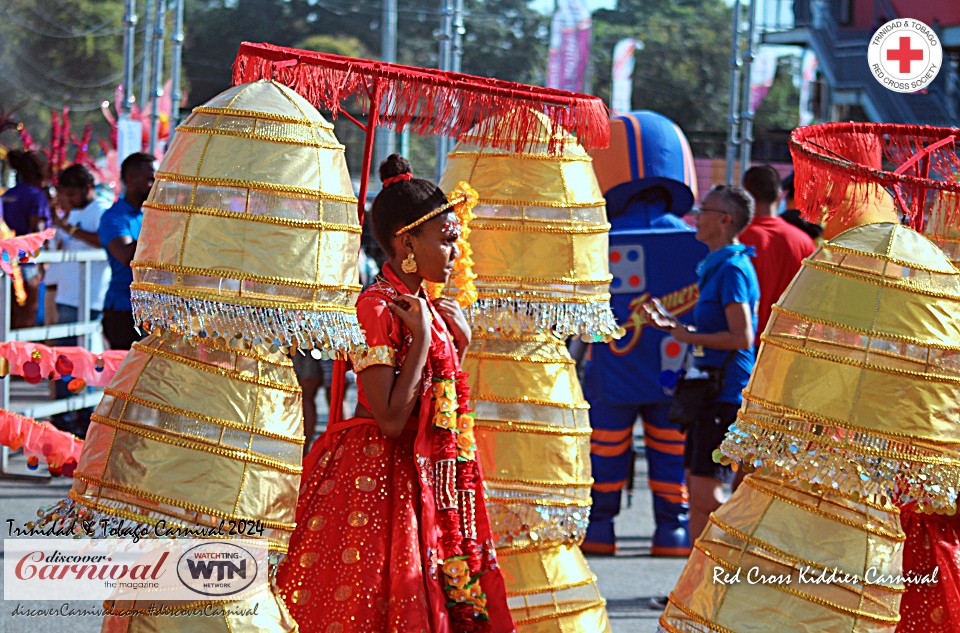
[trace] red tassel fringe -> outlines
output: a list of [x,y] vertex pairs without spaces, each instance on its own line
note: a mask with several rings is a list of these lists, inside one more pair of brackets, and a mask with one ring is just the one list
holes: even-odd
[[[893,196],[898,212],[916,229],[934,237],[955,237],[960,228],[960,155],[960,129],[881,123],[829,123],[798,128],[792,133],[790,145],[795,171],[795,202],[807,220],[824,223],[840,212],[851,215],[870,201],[880,201],[885,191]],[[928,224],[933,213],[936,221]]]
[[[329,110],[335,119],[341,110],[343,100],[353,96],[366,113],[372,103],[378,103],[382,115],[380,124],[397,130],[410,129],[421,135],[432,134],[458,137],[483,120],[512,113],[506,125],[496,125],[496,133],[486,140],[485,144],[521,152],[542,139],[542,123],[536,113],[544,114],[553,125],[573,134],[584,148],[602,148],[609,144],[609,113],[604,103],[597,97],[468,75],[280,47],[264,43],[244,43],[240,47],[233,69],[234,85],[265,79],[275,80],[294,89],[316,107]],[[552,153],[562,151],[564,139],[558,128],[550,133],[549,148]]]

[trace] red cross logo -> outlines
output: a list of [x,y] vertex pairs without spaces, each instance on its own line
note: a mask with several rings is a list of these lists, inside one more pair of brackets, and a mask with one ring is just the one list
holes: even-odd
[[912,61],[922,61],[924,54],[922,49],[911,49],[910,44],[911,36],[901,36],[899,39],[899,49],[891,49],[887,51],[887,57],[888,61],[895,61],[899,62],[899,73],[909,75]]

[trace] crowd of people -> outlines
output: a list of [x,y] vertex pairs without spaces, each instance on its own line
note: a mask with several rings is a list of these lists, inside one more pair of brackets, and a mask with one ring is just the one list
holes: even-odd
[[[142,336],[135,330],[130,299],[130,288],[133,278],[131,266],[140,232],[143,205],[153,184],[156,159],[148,153],[133,153],[124,160],[121,167],[123,194],[111,205],[97,195],[95,176],[82,164],[70,165],[57,175],[55,186],[51,190],[52,174],[46,160],[40,152],[15,150],[8,153],[8,163],[16,173],[16,184],[1,195],[3,220],[18,236],[55,227],[56,235],[51,247],[68,253],[104,249],[108,260],[90,262],[88,315],[80,315],[81,263],[69,260],[52,264],[25,263],[20,266],[27,298],[23,305],[11,305],[11,328],[20,329],[41,325],[66,324],[102,320],[104,337],[110,349],[128,350]],[[89,423],[90,409],[58,414],[51,420],[57,427],[83,437]],[[54,399],[65,399],[71,395],[63,381],[54,381]],[[55,346],[77,346],[76,336],[49,341]],[[43,290],[45,310],[40,312],[41,285]]]
[[[136,329],[132,310],[130,288],[133,278],[131,263],[135,255],[143,217],[142,207],[153,185],[157,162],[151,154],[140,152],[132,154],[121,163],[122,195],[111,205],[97,194],[97,183],[92,172],[82,164],[70,165],[61,172],[52,188],[50,169],[44,156],[40,152],[16,150],[9,152],[7,162],[17,175],[16,185],[4,192],[0,201],[4,221],[19,236],[52,227],[58,229],[52,248],[66,252],[103,249],[108,260],[90,262],[89,321],[102,321],[103,335],[109,349],[129,350],[144,335]],[[19,329],[41,325],[80,323],[80,286],[81,264],[75,260],[52,264],[20,264],[28,299],[25,304],[12,306],[11,328]],[[293,358],[295,370],[304,393],[304,415],[308,438],[304,448],[306,453],[317,430],[316,398],[324,387],[328,404],[333,361],[297,353]],[[56,427],[83,438],[90,419],[91,409],[56,414],[52,420]],[[360,269],[361,284],[365,287],[371,283],[376,272],[373,260],[361,252]],[[53,398],[64,399],[72,396],[63,381],[55,381]],[[78,337],[72,336],[50,341],[54,346],[79,346]],[[41,313],[41,286],[47,310]]]

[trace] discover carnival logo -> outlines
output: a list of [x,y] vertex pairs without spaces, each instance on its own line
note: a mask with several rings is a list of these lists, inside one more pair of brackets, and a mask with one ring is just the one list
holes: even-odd
[[268,552],[264,543],[251,540],[199,539],[35,539],[3,539],[4,600],[166,600],[193,601],[214,598],[231,600],[244,599],[268,588]]
[[935,79],[942,65],[943,51],[939,38],[933,29],[924,23],[910,18],[901,18],[888,22],[879,28],[872,37],[868,46],[868,63],[873,74],[877,81],[890,90],[902,93],[910,93],[923,90]]

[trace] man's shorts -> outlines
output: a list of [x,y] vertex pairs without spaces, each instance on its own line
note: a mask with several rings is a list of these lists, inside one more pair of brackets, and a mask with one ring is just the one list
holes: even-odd
[[726,402],[715,402],[701,407],[697,418],[687,430],[684,451],[684,467],[693,475],[713,478],[724,483],[730,483],[733,479],[733,471],[730,466],[724,466],[713,461],[713,452],[720,446],[729,427],[734,423],[740,405]]

